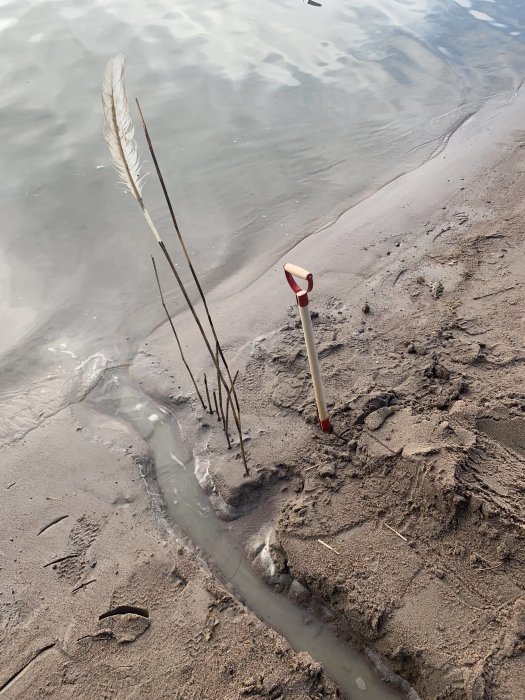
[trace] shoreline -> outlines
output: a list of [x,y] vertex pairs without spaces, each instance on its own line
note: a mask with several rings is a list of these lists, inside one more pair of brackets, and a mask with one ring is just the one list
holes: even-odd
[[[237,352],[250,339],[270,330],[285,316],[288,301],[293,302],[281,271],[283,262],[296,256],[319,277],[323,276],[323,291],[327,294],[346,289],[345,277],[376,266],[381,255],[381,249],[363,256],[363,246],[389,243],[381,232],[390,230],[392,236],[419,225],[422,229],[429,214],[445,200],[458,192],[465,179],[473,177],[488,164],[497,161],[500,150],[512,144],[514,131],[521,127],[520,116],[525,100],[525,91],[521,89],[512,101],[489,102],[453,132],[444,150],[415,169],[394,177],[391,181],[367,195],[340,215],[334,223],[316,230],[293,246],[261,274],[253,278],[248,265],[228,279],[224,280],[212,289],[208,302],[213,308],[216,325],[222,328],[221,340]],[[207,366],[206,351],[201,351],[193,320],[187,311],[175,315],[184,338],[184,346],[196,353],[195,364]],[[157,352],[164,351],[169,342],[164,339],[166,324],[162,323],[144,341],[131,364],[132,368],[140,366],[140,355],[151,342],[158,343]],[[355,263],[347,272],[337,270],[334,264],[339,260],[338,246],[342,246]],[[258,308],[253,308],[254,301],[263,299],[266,303],[264,327],[257,327]],[[242,310],[242,318],[232,319],[233,314]],[[446,171],[451,168],[455,169],[451,177]],[[175,241],[170,242],[176,251]]]
[[[311,306],[319,315],[314,326],[339,435],[349,428],[351,437],[343,446],[317,433],[293,299],[278,264],[243,288],[249,269],[216,288],[208,300],[231,364],[242,370],[239,384],[254,478],[247,485],[241,465],[226,452],[221,435],[212,428],[208,446],[209,474],[223,502],[246,511],[230,525],[237,540],[244,542],[257,570],[270,581],[260,539],[273,527],[270,556],[297,584],[294,588],[298,603],[319,608],[341,637],[359,641],[415,686],[424,698],[447,692],[451,698],[506,698],[522,685],[523,590],[516,523],[521,522],[520,501],[515,490],[523,473],[515,422],[521,405],[506,386],[520,384],[521,357],[511,351],[521,329],[496,327],[507,346],[496,351],[490,333],[481,356],[471,335],[478,332],[470,320],[464,330],[456,328],[459,306],[466,297],[488,295],[482,309],[491,322],[518,287],[491,296],[502,275],[515,273],[523,259],[520,223],[525,217],[518,204],[511,213],[512,255],[489,247],[503,240],[486,232],[503,224],[505,198],[519,202],[519,186],[509,181],[509,169],[521,166],[517,133],[523,93],[510,108],[498,107],[454,133],[443,154],[391,183],[343,214],[336,223],[294,246],[293,262],[313,268],[316,283]],[[291,700],[316,691],[321,697],[336,697],[336,687],[305,653],[295,653],[279,635],[242,606],[203,569],[193,549],[166,527],[153,508],[158,496],[147,492],[138,470],[151,462],[147,445],[122,423],[90,411],[83,403],[64,408],[19,440],[2,447],[1,487],[7,504],[0,524],[10,534],[1,555],[3,659],[0,685],[7,698],[110,696],[111,698],[165,697],[166,688],[177,688],[181,700],[278,693]],[[146,341],[130,369],[146,392],[172,404],[171,395],[185,400],[187,389],[166,327],[158,328]],[[189,405],[177,409],[187,441],[208,442],[207,416],[196,423]],[[176,318],[186,346],[192,348],[193,367],[208,367],[186,314]],[[430,646],[424,630],[435,616],[433,604],[444,619],[462,622],[449,630],[431,627],[440,645]],[[461,463],[460,454],[475,462],[479,449],[495,453],[475,485],[471,461]],[[133,611],[105,622],[98,617],[120,604],[148,610],[150,617]],[[466,673],[453,654],[458,637],[468,639]],[[504,460],[510,476],[494,490],[494,459]],[[465,550],[452,561],[431,536],[434,528],[450,547]],[[497,161],[497,182],[489,184],[493,207],[485,207],[488,165]],[[421,502],[418,510],[402,508],[407,493],[396,488],[416,489]],[[469,532],[484,538],[481,558],[471,560]],[[491,287],[475,278],[478,262],[491,258],[486,274]],[[483,367],[491,366],[490,391],[483,393]],[[444,294],[434,299],[429,283],[443,281]],[[498,603],[480,597],[480,585],[493,590]],[[257,327],[261,299],[266,300],[264,328]],[[511,591],[501,582],[501,570],[513,577]],[[482,646],[489,632],[502,648]],[[53,559],[72,555],[54,568],[43,566]],[[322,538],[339,552],[338,555],[315,543]],[[473,254],[484,231],[486,250]],[[348,269],[341,269],[341,252],[349,258]],[[361,308],[365,300],[372,309],[364,318]],[[421,565],[426,546],[433,558]],[[499,491],[508,489],[503,507]],[[384,500],[389,487],[396,499]]]
[[[483,129],[495,120],[503,126],[512,116],[514,102],[523,95],[520,85],[517,95],[505,92],[494,96],[450,133],[444,136],[445,145],[441,145],[429,158],[413,169],[394,175],[378,188],[365,187],[356,197],[354,203],[330,221],[315,228],[308,236],[292,246],[276,263],[272,263],[264,270],[254,276],[253,271],[249,265],[240,270],[238,277],[234,274],[230,280],[222,280],[212,286],[209,296],[215,305],[227,302],[231,296],[244,293],[272,270],[279,261],[306,241],[327,232],[336,231],[341,224],[351,217],[355,209],[360,213],[364,207],[364,220],[368,217],[366,210],[371,206],[375,206],[375,198],[382,198],[382,193],[400,181],[404,183],[406,179],[424,169],[445,150],[449,149],[450,139],[464,141],[468,140],[468,127],[470,122],[480,122]],[[14,421],[8,430],[0,434],[0,447],[21,439],[44,421],[71,405],[71,397],[79,392],[83,396],[74,398],[72,402],[79,402],[100,379],[100,366],[95,366],[89,371],[96,374],[94,380],[91,376],[82,377],[80,381],[72,376],[63,378],[63,385],[54,391],[56,395],[63,395],[58,403],[53,403],[52,408],[42,406],[42,420],[33,424],[33,416],[27,417],[29,403],[26,398],[16,410],[22,417],[22,423]],[[137,343],[135,352],[127,356],[125,362],[133,365],[137,354],[150,337],[154,337],[165,326],[165,321],[161,321],[142,341]],[[183,312],[175,316],[183,318],[188,336],[194,336],[192,342],[199,340],[192,330],[192,320]],[[36,388],[29,384],[28,389],[32,401],[38,400],[38,389],[42,378],[33,378]],[[494,136],[487,139],[484,148],[493,146]],[[235,344],[242,343],[242,335],[235,335]],[[462,150],[461,144],[454,144],[456,149]],[[107,360],[108,367],[113,366],[113,361]],[[402,190],[408,188],[402,184]]]
[[264,693],[293,698],[319,696],[336,700],[336,687],[307,653],[296,653],[282,638],[233,597],[211,574],[191,544],[167,522],[163,496],[156,490],[149,446],[121,421],[103,415],[83,404],[66,408],[15,445],[2,449],[0,485],[5,504],[0,517],[5,537],[0,552],[0,636],[1,648],[0,695],[10,699],[30,700],[45,697],[67,700],[73,695],[81,700],[106,697],[118,700],[141,700],[145,697],[212,700]]

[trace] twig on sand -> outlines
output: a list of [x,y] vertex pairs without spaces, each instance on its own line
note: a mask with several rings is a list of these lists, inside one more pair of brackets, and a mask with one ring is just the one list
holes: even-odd
[[113,631],[106,629],[102,629],[95,633],[91,634],[84,635],[77,639],[77,643],[86,639],[90,639],[94,641],[105,641],[109,640],[114,639]]
[[473,300],[477,300],[482,299],[489,297],[512,290],[513,289],[518,285],[515,284],[508,287],[488,293],[478,296],[473,297]]
[[62,515],[55,518],[47,524],[40,529],[37,534],[37,536],[41,535],[41,534],[54,525],[69,517],[68,513],[67,515]]
[[499,561],[499,562],[490,561],[485,558],[477,552],[473,552],[473,555],[477,557],[480,560],[484,562],[488,566],[481,568],[475,570],[481,572],[499,568],[503,566],[503,562]]
[[384,525],[399,537],[404,541],[406,542],[408,541],[406,537],[404,536],[398,531],[389,525],[388,523],[384,522]]
[[451,229],[451,225],[450,224],[440,230],[433,239],[433,242],[443,234]]
[[340,552],[339,552],[334,548],[333,547],[322,540],[321,539],[317,539],[318,544],[319,543],[336,554],[340,556]]
[[477,569],[478,572],[482,572],[486,571],[493,570],[500,568],[504,565],[503,564],[502,562],[499,563],[492,566],[481,568]]
[[407,268],[402,268],[398,273],[393,283],[393,286],[395,286],[401,277],[406,271],[407,273]]
[[63,556],[55,559],[45,564],[44,564],[43,568],[49,567],[49,566],[60,563],[60,562],[74,558],[76,558],[80,557],[80,553],[75,553],[77,554],[72,554]]
[[98,581],[96,580],[98,579],[94,578],[90,580],[89,580],[78,585],[74,588],[72,589],[71,593],[74,594],[78,591],[94,582]]
[[385,449],[393,455],[395,456],[399,454],[400,450],[397,451],[397,452],[393,450],[387,445],[374,435],[370,432],[364,429],[363,433],[374,440]]
[[204,410],[206,410],[206,406],[204,402],[192,372],[185,357],[179,338],[168,310],[165,301],[159,277],[155,260],[153,256],[151,256],[153,266],[162,305],[176,341],[182,360],[189,374],[199,399]]

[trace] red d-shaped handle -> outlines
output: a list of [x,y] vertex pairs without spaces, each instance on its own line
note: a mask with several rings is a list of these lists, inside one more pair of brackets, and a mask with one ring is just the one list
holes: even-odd
[[[287,262],[284,266],[285,275],[289,285],[296,295],[297,294],[302,291],[310,292],[313,288],[313,274],[298,266]],[[306,281],[308,285],[306,290],[303,290],[296,281],[295,276]]]

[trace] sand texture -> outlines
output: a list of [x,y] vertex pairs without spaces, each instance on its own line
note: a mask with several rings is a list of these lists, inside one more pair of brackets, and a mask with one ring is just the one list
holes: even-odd
[[[312,295],[313,320],[335,433],[327,437],[318,430],[297,308],[292,308],[278,333],[261,338],[254,346],[239,387],[250,423],[256,414],[259,429],[248,443],[254,481],[268,490],[258,519],[273,526],[285,569],[318,601],[330,607],[339,631],[382,654],[391,668],[411,682],[422,698],[519,698],[525,683],[525,424],[523,291],[525,264],[525,207],[522,201],[524,154],[519,142],[510,156],[474,188],[462,185],[458,195],[433,214],[422,232],[390,233],[375,244],[383,257],[375,275],[364,277],[351,293],[338,296]],[[235,460],[212,460],[212,479],[225,500],[237,506],[243,501],[243,481],[234,484]],[[253,504],[259,503],[257,491],[251,491]],[[276,501],[272,509],[267,503],[268,494]]]
[[[521,697],[525,681],[525,508],[524,504],[525,464],[524,319],[521,311],[525,268],[524,135],[511,124],[482,162],[481,135],[469,133],[464,164],[453,148],[420,170],[420,182],[396,183],[353,210],[331,231],[319,233],[284,258],[323,271],[311,296],[314,328],[334,426],[334,435],[324,436],[318,429],[297,307],[282,311],[290,297],[278,265],[252,286],[220,316],[242,369],[239,382],[251,475],[244,477],[237,447],[228,452],[214,418],[196,411],[211,454],[210,473],[216,492],[238,518],[232,526],[260,572],[273,582],[259,553],[271,530],[276,568],[296,582],[288,594],[325,615],[342,636],[357,641],[409,681],[422,698],[501,699]],[[166,332],[161,329],[137,358],[134,372],[146,389],[165,395],[185,389],[172,379],[173,355]],[[241,345],[235,340],[245,329],[253,335]],[[370,234],[367,241],[355,231],[361,222]],[[262,321],[256,326],[263,300],[267,301]],[[196,421],[187,419],[188,436]]]
[[[321,667],[305,654],[295,654],[280,636],[268,629],[207,573],[183,541],[176,537],[163,520],[161,502],[151,487],[147,447],[121,424],[77,406],[45,422],[15,445],[0,451],[2,506],[1,516],[0,623],[0,697],[24,700],[47,698],[191,700],[246,697],[291,698],[335,697],[335,686],[325,678]],[[141,472],[147,476],[149,496]]]
[[[341,637],[359,645],[376,661],[408,680],[423,700],[506,700],[523,697],[525,682],[525,423],[523,290],[525,265],[524,144],[522,95],[513,107],[464,126],[442,154],[345,213],[334,226],[304,240],[284,258],[314,270],[316,285],[311,296],[314,327],[335,433],[324,436],[318,429],[298,314],[282,274],[282,260],[253,282],[248,267],[215,289],[210,300],[231,366],[241,371],[238,386],[251,476],[244,476],[237,443],[229,452],[217,421],[197,407],[166,325],[156,330],[135,358],[131,373],[143,390],[173,406],[189,449],[198,444],[202,463],[208,459],[213,501],[262,577],[296,602],[320,615]],[[66,698],[225,700],[240,698],[341,698],[319,664],[304,653],[295,653],[281,636],[269,629],[226,590],[167,517],[148,446],[120,421],[101,416],[83,403],[64,409],[0,451],[0,696],[13,699]],[[187,313],[175,320],[197,376],[214,375]]]

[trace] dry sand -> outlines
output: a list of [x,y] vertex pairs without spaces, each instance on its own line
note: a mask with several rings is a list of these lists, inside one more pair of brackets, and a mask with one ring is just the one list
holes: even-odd
[[[210,471],[217,492],[240,517],[232,523],[232,534],[242,540],[262,576],[269,574],[259,555],[263,538],[273,529],[270,549],[280,572],[285,571],[296,581],[287,592],[299,603],[321,612],[342,637],[357,641],[412,683],[422,698],[520,699],[525,685],[524,432],[525,403],[522,298],[525,263],[522,132],[517,131],[525,102],[521,96],[512,108],[489,111],[455,135],[446,150],[417,171],[399,179],[343,216],[335,226],[305,240],[286,258],[315,270],[314,323],[336,432],[324,437],[317,427],[297,313],[282,277],[281,262],[248,287],[249,269],[218,287],[211,299],[232,363],[242,370],[239,384],[252,475],[245,479],[236,448],[228,453],[215,422],[197,411],[198,422],[185,406],[177,409],[189,444],[209,440]],[[294,698],[336,697],[337,690],[308,655],[294,653],[279,635],[265,627],[215,580],[184,539],[165,520],[147,445],[121,424],[80,405],[69,407],[0,452],[1,531],[0,562],[0,696],[7,698],[203,698],[232,700],[239,697]],[[133,375],[149,393],[165,397],[187,391],[167,328],[155,332],[134,362]],[[186,314],[176,319],[197,369],[208,367]]]

